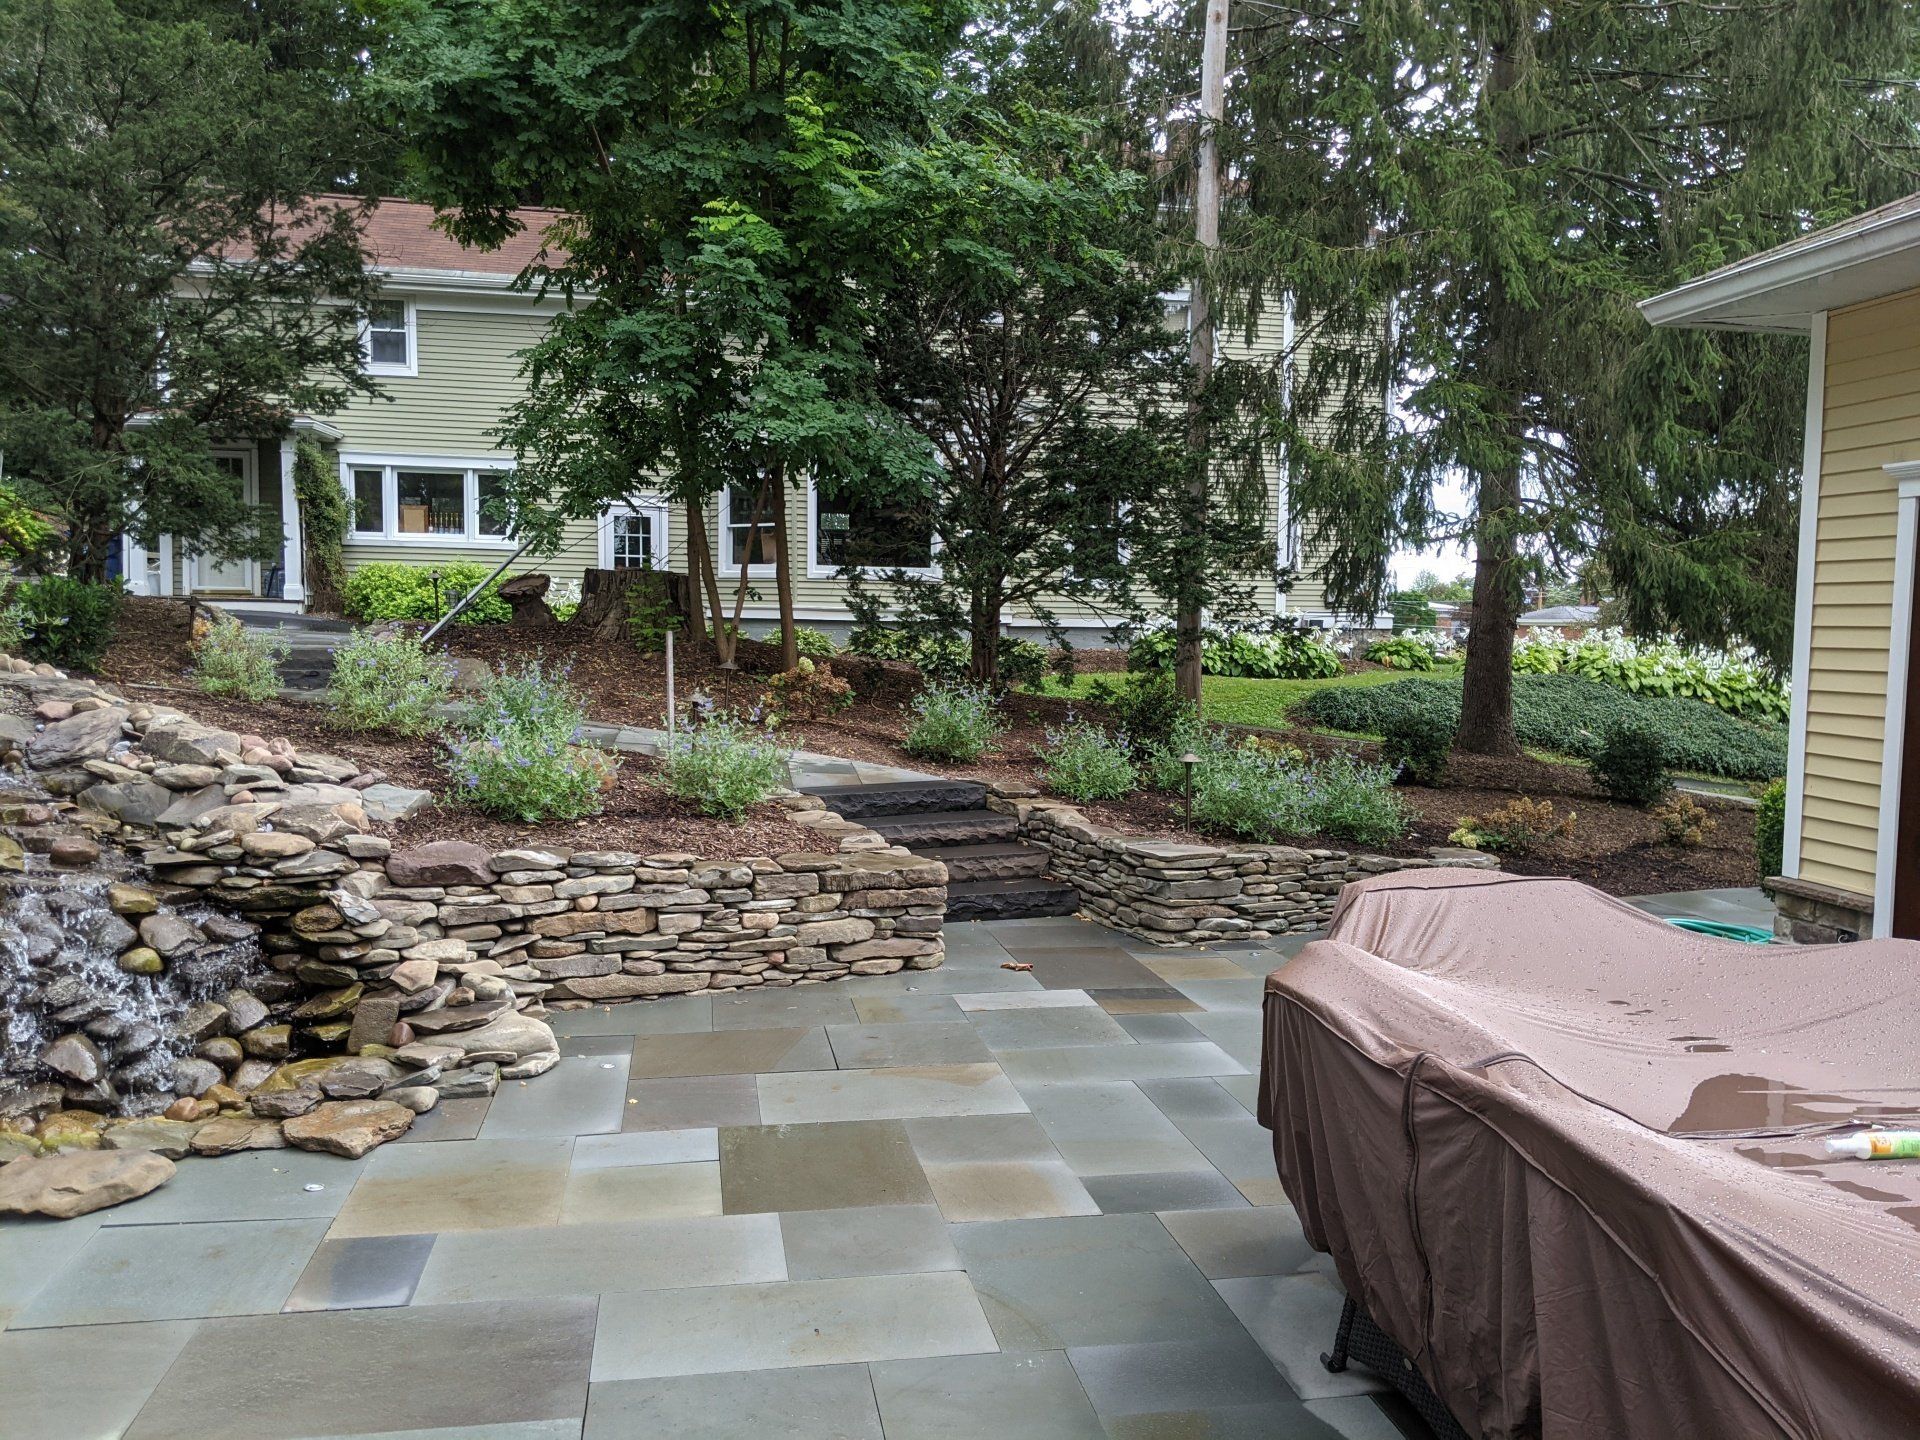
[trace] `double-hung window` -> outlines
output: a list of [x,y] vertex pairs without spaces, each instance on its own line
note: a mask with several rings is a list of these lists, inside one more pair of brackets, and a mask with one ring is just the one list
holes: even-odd
[[417,373],[416,360],[415,311],[411,302],[394,299],[374,300],[369,306],[364,329],[363,344],[367,372],[375,374],[412,376]]
[[756,488],[734,483],[722,491],[721,522],[721,562],[723,567],[737,569],[743,562],[753,567],[775,565],[778,543],[773,506],[785,503],[786,496],[777,490],[768,496],[766,509],[755,525],[755,505],[759,497]]
[[436,458],[392,459],[347,456],[342,460],[343,480],[352,508],[350,539],[399,544],[509,544],[505,520],[497,510],[506,471],[500,464],[441,460]]

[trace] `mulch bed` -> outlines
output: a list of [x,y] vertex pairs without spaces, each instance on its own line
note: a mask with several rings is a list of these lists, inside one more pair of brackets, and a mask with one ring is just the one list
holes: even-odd
[[[1503,867],[1516,873],[1570,875],[1618,896],[1754,884],[1753,810],[1697,796],[1718,824],[1702,845],[1685,849],[1665,842],[1649,813],[1611,803],[1592,786],[1585,766],[1516,758],[1455,760],[1446,784],[1400,791],[1419,817],[1406,838],[1376,847],[1384,853],[1416,855],[1447,840],[1462,816],[1495,810],[1518,796],[1552,801],[1557,812],[1577,815],[1575,833],[1526,856],[1502,856]],[[427,742],[341,731],[316,706],[278,701],[257,705],[202,696],[184,678],[188,664],[185,607],[177,601],[132,599],[100,675],[124,685],[159,686],[171,701],[210,720],[348,754],[386,770],[397,782],[439,790],[446,784]],[[705,817],[646,782],[654,762],[629,756],[603,816],[567,825],[514,826],[448,804],[403,824],[397,839],[468,838],[493,847],[547,837],[551,843],[723,855],[806,850],[808,833],[768,806],[739,826]],[[835,716],[794,724],[787,739],[798,747],[849,758],[970,778],[1039,784],[1050,728],[1061,724],[1077,705],[1061,698],[1015,695],[1005,704],[1007,727],[996,751],[969,765],[936,766],[907,754],[902,746],[919,677],[904,665],[842,656],[833,669],[855,687],[856,702]],[[535,627],[457,626],[447,638],[452,653],[499,665],[537,656],[566,672],[595,720],[641,726],[660,726],[666,709],[665,656],[640,654],[624,643],[583,643],[579,633],[559,624]],[[778,648],[743,640],[736,671],[721,671],[709,646],[687,642],[676,645],[676,698],[684,707],[697,693],[728,709],[748,710],[760,703],[779,664]],[[1080,807],[1090,820],[1126,833],[1209,842],[1185,824],[1176,794],[1149,791]],[[1356,749],[1355,743],[1302,729],[1280,737],[1314,754]],[[1089,670],[1125,663],[1123,651],[1081,656]],[[1295,843],[1347,850],[1347,842],[1300,836]]]
[[499,820],[461,804],[451,796],[432,741],[350,730],[330,723],[324,707],[286,699],[257,702],[205,695],[184,678],[189,664],[186,608],[179,602],[136,597],[127,603],[112,649],[97,673],[135,695],[164,700],[207,722],[268,737],[283,736],[300,749],[339,753],[384,772],[393,783],[435,792],[436,805],[396,825],[389,832],[398,847],[440,839],[463,839],[494,850],[534,844],[653,853],[680,851],[722,857],[818,850],[814,833],[792,823],[779,805],[760,806],[739,823],[710,817],[651,783],[660,768],[649,756],[625,755],[601,815],[574,822],[554,821],[531,825]]

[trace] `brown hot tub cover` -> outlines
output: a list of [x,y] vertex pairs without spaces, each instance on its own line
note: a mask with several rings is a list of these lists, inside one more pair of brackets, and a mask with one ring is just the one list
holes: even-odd
[[1434,870],[1380,876],[1346,888],[1327,937],[1267,980],[1260,1119],[1272,1129],[1279,1174],[1313,1244],[1331,1253],[1346,1287],[1407,1353],[1468,1432],[1484,1437],[1920,1437],[1920,1161],[1827,1160],[1822,1136],[1869,1121],[1920,1128],[1920,944],[1891,940],[1830,947],[1749,946],[1687,933],[1575,882]]

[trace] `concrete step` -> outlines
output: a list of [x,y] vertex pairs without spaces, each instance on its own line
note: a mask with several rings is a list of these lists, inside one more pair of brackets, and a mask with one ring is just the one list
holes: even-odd
[[915,851],[923,858],[940,860],[948,866],[950,884],[972,881],[1001,880],[1044,876],[1051,857],[1044,848],[1021,841],[929,846]]
[[1014,841],[1017,837],[1017,823],[1014,817],[982,809],[959,810],[861,817],[861,822],[890,842],[918,852],[930,847]]
[[808,791],[821,799],[826,807],[845,818],[864,821],[873,818],[918,814],[970,811],[984,808],[987,792],[986,785],[973,781],[932,778],[875,784],[818,787]]
[[1008,880],[967,881],[949,884],[946,918],[950,921],[1031,918],[1072,915],[1078,907],[1077,893],[1071,886],[1049,878],[1021,878]]

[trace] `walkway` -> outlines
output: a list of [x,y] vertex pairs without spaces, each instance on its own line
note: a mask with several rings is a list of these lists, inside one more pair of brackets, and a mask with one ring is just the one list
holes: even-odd
[[447,1100],[401,1141],[356,1162],[289,1150],[190,1161],[154,1196],[76,1221],[0,1223],[0,1385],[8,1440],[405,1436],[412,1440],[549,1440],[646,1436],[866,1440],[1136,1440],[1197,1436],[1301,1440],[1400,1440],[1426,1432],[1362,1370],[1331,1376],[1318,1365],[1341,1302],[1326,1259],[1310,1252],[1276,1182],[1268,1135],[1253,1120],[1261,977],[1285,956],[1264,946],[1160,952],[1076,920],[951,926],[947,966],[928,972],[572,1012],[555,1017],[565,1058],[550,1074],[487,1099]]

